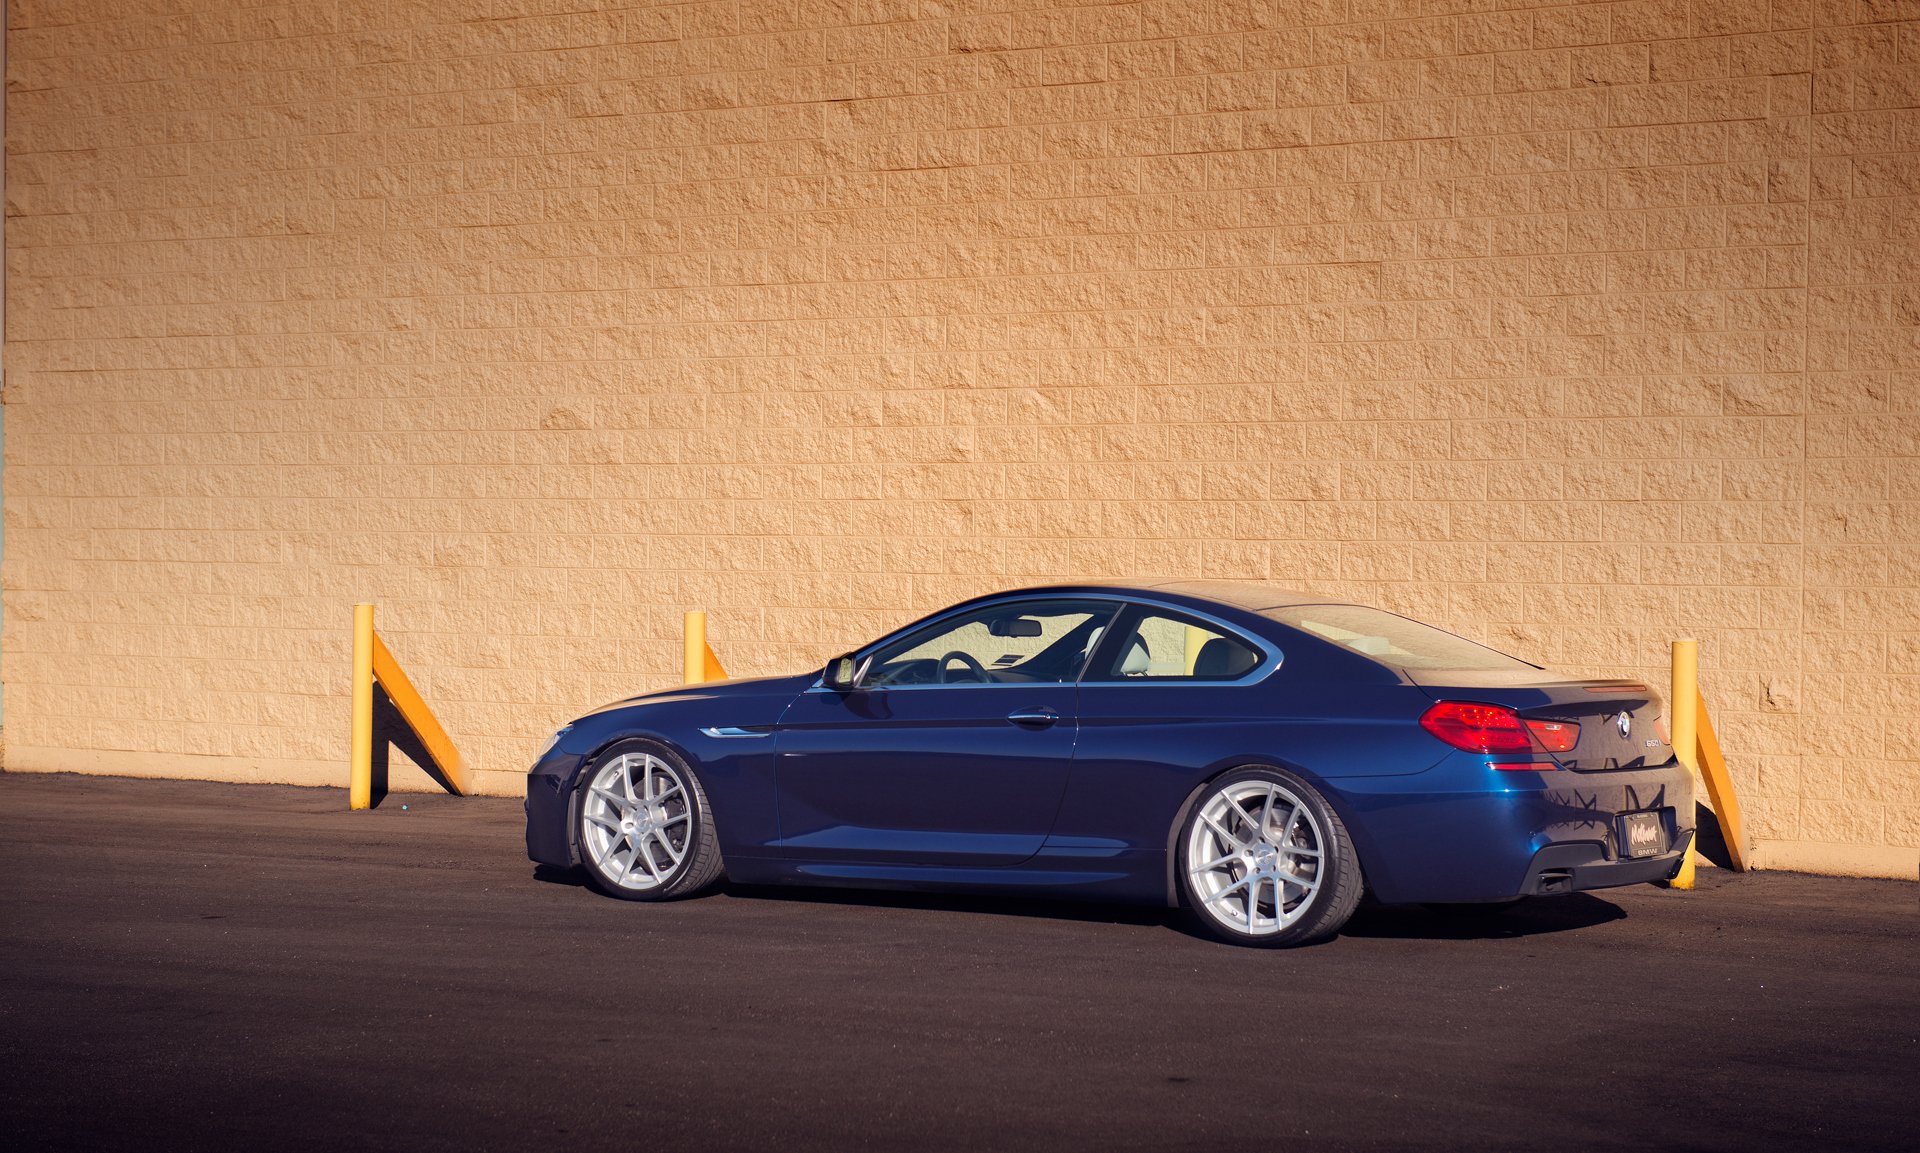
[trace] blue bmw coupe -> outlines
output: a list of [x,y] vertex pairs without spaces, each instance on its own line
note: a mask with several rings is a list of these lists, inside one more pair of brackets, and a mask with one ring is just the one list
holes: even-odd
[[1694,833],[1693,783],[1664,734],[1661,696],[1637,681],[1571,680],[1404,616],[1257,583],[1189,582],[1143,587],[1083,583],[982,596],[934,614],[802,675],[698,684],[616,702],[561,728],[530,770],[526,838],[533,861],[581,869],[612,897],[652,901],[695,894],[717,881],[1057,894],[1181,905],[1226,941],[1280,947],[1334,935],[1367,890],[1384,903],[1486,903],[1668,879]]

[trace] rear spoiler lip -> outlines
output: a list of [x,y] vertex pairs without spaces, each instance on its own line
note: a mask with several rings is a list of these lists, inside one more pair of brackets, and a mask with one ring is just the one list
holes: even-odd
[[1517,671],[1468,669],[1400,669],[1404,679],[1434,700],[1483,701],[1510,707],[1524,715],[1547,715],[1557,710],[1573,716],[1590,716],[1607,708],[1607,694],[1617,700],[1638,698],[1656,707],[1656,716],[1665,716],[1666,697],[1643,679],[1557,676],[1544,672],[1535,678]]

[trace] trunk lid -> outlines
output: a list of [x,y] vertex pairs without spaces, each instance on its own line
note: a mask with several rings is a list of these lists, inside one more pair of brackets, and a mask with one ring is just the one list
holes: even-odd
[[1627,679],[1562,679],[1538,670],[1456,670],[1406,669],[1403,674],[1435,699],[1503,705],[1516,711],[1523,719],[1578,724],[1578,739],[1570,750],[1551,754],[1563,768],[1585,772],[1649,768],[1666,764],[1674,756],[1664,723],[1664,697],[1643,682]]

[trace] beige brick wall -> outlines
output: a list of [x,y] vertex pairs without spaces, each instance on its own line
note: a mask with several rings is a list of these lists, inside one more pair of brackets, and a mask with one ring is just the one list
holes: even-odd
[[310,0],[276,7],[193,0],[12,0],[8,63],[5,724],[10,766],[343,780],[350,603],[377,600],[385,633],[489,787],[508,791],[544,733],[586,705],[675,679],[681,609],[711,609],[717,650],[736,674],[794,670],[962,594],[1074,575],[1264,577],[1396,608],[1566,667],[1659,677],[1670,637],[1701,639],[1706,687],[1754,830],[1782,862],[1900,873],[1920,856],[1920,0],[1655,0],[1530,6],[1510,0],[1172,0],[1071,6],[986,0],[758,0],[586,10],[594,0]]

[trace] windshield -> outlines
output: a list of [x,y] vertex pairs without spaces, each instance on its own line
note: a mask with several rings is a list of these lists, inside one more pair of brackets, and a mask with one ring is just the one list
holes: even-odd
[[1506,670],[1538,667],[1448,632],[1392,613],[1360,605],[1331,604],[1275,607],[1262,610],[1263,615],[1367,657],[1383,665],[1408,669],[1463,669]]

